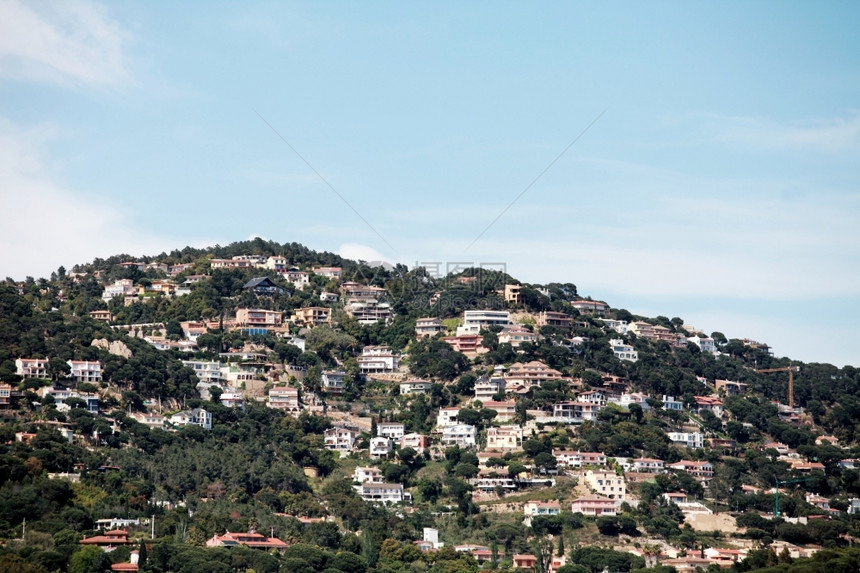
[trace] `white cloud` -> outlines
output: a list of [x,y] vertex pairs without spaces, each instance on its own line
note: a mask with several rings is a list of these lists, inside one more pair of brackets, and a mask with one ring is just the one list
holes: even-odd
[[178,238],[161,237],[139,229],[132,216],[116,206],[68,187],[52,178],[47,169],[43,149],[46,143],[56,136],[57,130],[50,125],[22,130],[0,117],[0,205],[5,216],[0,229],[0,276],[17,278],[47,276],[61,265],[71,268],[75,264],[122,253],[137,255],[151,254],[173,249],[184,242]]
[[725,142],[763,149],[793,149],[831,151],[843,151],[860,147],[860,112],[849,116],[789,123],[780,123],[770,120],[740,117],[720,118],[719,139]]
[[383,261],[388,262],[387,258],[379,252],[371,247],[366,245],[355,243],[343,243],[338,249],[337,254],[342,257],[354,260],[362,260],[366,262]]
[[17,0],[0,0],[0,78],[53,83],[71,83],[101,86],[116,86],[127,82],[130,76],[123,51],[128,34],[98,6],[82,0],[41,3],[24,3]]

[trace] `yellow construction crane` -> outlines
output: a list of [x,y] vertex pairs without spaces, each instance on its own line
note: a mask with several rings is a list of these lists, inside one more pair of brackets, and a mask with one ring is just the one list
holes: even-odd
[[794,408],[793,385],[793,373],[799,371],[799,367],[792,365],[786,367],[762,369],[754,370],[759,373],[788,372],[788,390],[789,406],[792,410]]

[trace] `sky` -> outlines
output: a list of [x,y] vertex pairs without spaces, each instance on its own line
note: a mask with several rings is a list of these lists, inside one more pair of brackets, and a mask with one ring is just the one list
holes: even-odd
[[256,236],[362,259],[418,264],[504,265],[509,274],[527,283],[573,282],[580,293],[641,315],[679,317],[701,329],[769,343],[777,356],[860,367],[860,46],[858,2],[375,2],[118,2],[0,0],[0,213],[0,277],[48,276],[55,269],[117,254],[152,255],[186,246],[222,245]]

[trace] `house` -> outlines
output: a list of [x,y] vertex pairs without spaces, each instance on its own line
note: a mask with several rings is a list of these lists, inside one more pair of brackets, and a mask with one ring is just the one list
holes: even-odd
[[673,396],[663,395],[662,400],[662,406],[664,410],[684,411],[684,403]]
[[555,458],[559,467],[574,468],[581,468],[587,466],[598,466],[605,467],[607,463],[607,459],[605,454],[598,452],[586,452],[558,450],[552,450],[552,454]]
[[71,369],[68,377],[79,382],[88,382],[93,383],[102,381],[101,363],[98,361],[81,361],[69,360],[67,363]]
[[386,289],[380,287],[364,285],[354,282],[346,282],[341,285],[340,290],[344,300],[356,300],[360,301],[377,300],[387,295]]
[[480,470],[477,477],[469,479],[468,482],[477,489],[486,492],[492,492],[499,488],[507,490],[513,490],[517,488],[514,478],[510,476],[505,472],[500,472],[491,469],[487,470]]
[[323,290],[319,295],[320,301],[324,303],[334,303],[338,301],[339,297],[336,293],[327,292]]
[[371,503],[380,503],[384,504],[397,503],[407,500],[411,500],[411,496],[407,493],[405,493],[402,484],[382,483],[376,483],[367,482],[354,486],[360,497],[365,501]]
[[490,400],[482,403],[482,408],[495,411],[497,415],[494,419],[495,422],[503,423],[508,422],[514,419],[516,415],[516,402],[512,401],[494,401]]
[[586,516],[613,516],[617,514],[618,503],[615,499],[611,499],[606,497],[591,497],[578,498],[571,503],[571,513],[580,513]]
[[392,442],[390,438],[383,436],[371,438],[369,444],[369,454],[372,459],[378,459],[387,458],[393,449]]
[[318,326],[331,323],[331,309],[326,307],[305,307],[296,309],[292,319],[295,324],[308,327]]
[[561,512],[561,507],[560,502],[556,501],[545,502],[535,501],[529,501],[524,504],[523,509],[523,514],[531,516],[536,516],[543,515],[547,516],[554,515],[559,515]]
[[588,470],[585,475],[584,481],[594,492],[610,499],[624,499],[626,495],[626,484],[624,478],[611,471],[595,470]]
[[327,278],[336,280],[340,280],[342,276],[342,267],[317,267],[312,270],[316,274]]
[[365,374],[391,372],[399,369],[400,356],[392,352],[390,347],[386,346],[366,346],[362,349],[362,353],[357,359],[361,372]]
[[400,449],[410,448],[414,449],[417,453],[423,453],[426,449],[430,447],[431,442],[431,438],[417,433],[409,433],[400,438]]
[[668,432],[667,435],[671,441],[677,444],[685,446],[688,448],[703,448],[704,444],[704,435],[698,432]]
[[717,350],[715,342],[712,338],[708,337],[701,337],[697,335],[695,336],[687,337],[687,341],[697,346],[701,352],[711,354],[716,354]]
[[493,378],[483,377],[477,380],[474,385],[475,399],[482,402],[492,401],[495,396],[501,392],[502,394],[505,389],[505,382],[503,378],[497,377]]
[[727,396],[741,395],[745,394],[748,386],[746,383],[741,383],[736,381],[720,380],[715,380],[715,391],[719,393],[722,389]]
[[456,335],[471,334],[480,334],[481,331],[495,325],[503,327],[514,326],[513,322],[508,311],[486,310],[468,310],[464,312],[463,324],[457,328]]
[[199,426],[206,430],[212,430],[212,414],[201,408],[195,408],[190,410],[178,412],[169,418],[170,423],[178,426],[193,425]]
[[440,318],[430,318],[419,318],[416,320],[415,333],[418,338],[431,337],[446,330]]
[[524,364],[518,362],[511,365],[508,369],[505,378],[507,383],[516,382],[520,382],[528,386],[533,385],[541,385],[544,381],[551,380],[558,380],[562,379],[562,374],[557,370],[551,368],[539,361],[532,361]]
[[521,299],[522,285],[512,284],[505,284],[502,293],[501,293],[507,303],[516,305],[520,303]]
[[7,383],[0,383],[0,408],[6,409],[12,405],[12,386]]
[[659,459],[645,458],[637,458],[632,461],[631,466],[631,470],[636,473],[643,473],[654,474],[665,473],[665,462]]
[[401,395],[420,394],[425,394],[430,391],[432,384],[431,382],[424,380],[416,380],[403,381],[399,385],[399,391]]
[[675,332],[668,328],[660,325],[654,325],[641,321],[631,322],[628,326],[628,332],[636,335],[637,337],[654,341],[664,341],[672,346],[679,347],[686,347],[687,341],[686,336]]
[[383,474],[379,468],[371,467],[364,467],[360,466],[355,468],[353,475],[353,481],[359,483],[383,483]]
[[607,328],[613,330],[619,334],[626,334],[628,331],[628,322],[624,320],[620,320],[605,318],[600,319]]
[[348,316],[352,317],[360,324],[368,325],[378,322],[386,322],[391,318],[392,314],[390,304],[380,302],[374,299],[368,300],[348,300],[343,309]]
[[139,413],[134,413],[130,416],[138,422],[145,425],[151,429],[164,429],[165,418],[161,415],[152,413],[143,412]]
[[710,396],[696,396],[694,397],[696,404],[696,409],[699,414],[706,410],[711,412],[718,418],[722,417],[723,411],[724,409],[723,402],[718,398]]
[[483,346],[483,336],[478,334],[465,334],[461,335],[443,337],[442,340],[451,346],[456,351],[469,356],[473,356],[485,353],[490,350]]
[[626,393],[626,392],[617,397],[608,397],[608,402],[613,403],[629,410],[630,404],[636,404],[646,412],[650,411],[651,407],[647,402],[648,396],[641,393]]
[[601,409],[599,405],[589,402],[571,401],[557,403],[553,405],[553,420],[559,421],[563,423],[580,423],[584,421],[595,421],[597,414]]
[[577,401],[590,403],[601,407],[605,406],[608,400],[608,396],[606,392],[602,390],[590,390],[588,391],[579,393],[577,396]]
[[688,555],[684,557],[679,557],[662,560],[660,564],[669,567],[673,567],[677,573],[693,573],[699,571],[703,571],[707,570],[711,562],[710,560],[706,558]]
[[570,302],[571,306],[582,314],[589,314],[601,317],[605,316],[609,310],[609,305],[601,301],[596,301],[581,299]]
[[284,551],[288,546],[285,542],[275,537],[267,537],[253,531],[245,533],[236,533],[226,532],[223,536],[215,535],[205,542],[207,547],[232,547],[243,546],[255,549],[272,550]]
[[520,569],[524,569],[533,570],[537,563],[537,557],[533,555],[529,554],[515,554],[512,559],[514,568]]
[[302,288],[309,283],[309,274],[294,267],[279,273],[285,281],[290,283],[297,288]]
[[405,434],[405,429],[404,424],[393,422],[380,422],[377,426],[377,431],[378,435],[399,441]]
[[108,310],[94,310],[89,313],[89,316],[95,320],[103,321],[105,322],[109,322],[113,320],[113,314]]
[[661,495],[666,501],[679,505],[688,503],[689,499],[687,494],[683,492],[669,492]]
[[233,408],[239,408],[244,411],[245,409],[245,405],[244,396],[239,392],[229,390],[221,393],[219,400],[223,406]]
[[129,562],[115,563],[111,565],[111,571],[116,572],[135,572],[139,571],[139,551],[137,550],[130,551]]
[[109,302],[112,298],[131,296],[135,294],[135,290],[132,279],[120,279],[110,285],[106,286],[102,296],[103,300]]
[[44,379],[48,378],[47,370],[48,366],[48,359],[32,358],[19,358],[15,360],[16,368],[16,373],[23,378],[39,378]]
[[460,411],[460,407],[444,407],[439,409],[436,424],[437,428],[441,428],[457,424],[457,418]]
[[505,328],[497,334],[499,344],[510,344],[512,348],[517,348],[522,344],[527,342],[532,344],[536,342],[539,337],[537,333],[520,326],[510,326]]
[[341,452],[343,454],[353,450],[359,432],[351,428],[341,427],[334,427],[329,429],[325,430],[324,437],[324,444],[327,449]]
[[807,473],[813,471],[824,471],[825,467],[822,463],[818,462],[804,462],[800,460],[795,460],[791,462],[791,469],[795,471],[803,473]]
[[463,448],[476,446],[477,431],[474,426],[466,424],[456,424],[456,425],[445,427],[442,431],[441,444],[448,446],[458,446]]
[[486,433],[487,443],[486,448],[493,450],[517,450],[521,448],[523,439],[523,431],[521,427],[517,426],[503,426],[501,427],[494,427],[488,428]]
[[183,360],[182,364],[187,367],[193,369],[195,374],[200,382],[212,385],[220,385],[224,380],[221,368],[222,368],[221,362],[209,361]]
[[695,461],[683,460],[667,465],[668,469],[676,471],[683,471],[689,474],[698,480],[706,482],[713,478],[714,474],[714,469],[712,463],[705,461]]
[[538,328],[545,326],[550,326],[562,329],[568,329],[572,327],[573,320],[571,316],[561,312],[551,311],[542,311],[536,315],[536,324]]
[[120,529],[105,532],[104,534],[82,539],[79,544],[86,545],[91,545],[106,548],[113,548],[122,545],[128,545],[132,543],[128,538],[128,531]]
[[328,370],[322,372],[321,379],[322,389],[326,392],[332,394],[343,394],[344,382],[347,373],[341,371],[334,371]]
[[609,344],[614,354],[618,359],[633,362],[638,362],[638,353],[632,345],[626,344],[620,339],[610,339]]
[[240,308],[236,312],[236,323],[241,326],[253,326],[274,327],[281,326],[283,319],[282,312],[269,310]]
[[278,272],[284,272],[287,268],[287,259],[282,256],[269,256],[265,263],[263,264],[263,268],[264,268]]
[[210,268],[214,270],[219,269],[249,268],[251,268],[255,265],[249,260],[239,257],[235,257],[231,259],[220,259],[214,258],[210,260]]
[[291,414],[298,415],[301,410],[301,405],[299,397],[299,390],[291,387],[272,387],[268,393],[268,401],[267,406],[270,408],[284,410]]

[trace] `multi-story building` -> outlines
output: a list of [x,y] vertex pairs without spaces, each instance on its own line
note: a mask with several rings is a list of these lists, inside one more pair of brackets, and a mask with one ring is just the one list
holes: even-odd
[[745,394],[748,386],[746,383],[741,383],[736,381],[720,380],[715,380],[715,391],[718,392],[722,389],[726,395],[732,396]]
[[414,450],[418,453],[423,453],[426,449],[430,447],[431,442],[431,438],[417,433],[409,433],[400,438],[400,449],[410,448]]
[[295,287],[300,289],[309,283],[309,272],[301,271],[296,268],[291,268],[284,271],[280,272],[285,281],[290,283]]
[[456,424],[456,425],[445,427],[442,431],[441,444],[448,446],[458,446],[463,448],[476,446],[477,431],[474,426],[466,424]]
[[463,335],[443,337],[443,341],[451,345],[454,350],[468,356],[473,356],[490,351],[482,345],[483,336],[476,334],[463,334]]
[[592,421],[596,420],[597,415],[601,408],[599,405],[590,402],[574,401],[567,401],[554,404],[553,409],[553,420],[565,423],[580,423],[584,421]]
[[362,349],[362,353],[357,359],[362,373],[379,373],[396,371],[399,367],[400,356],[392,352],[390,347],[386,346],[366,346]]
[[682,411],[684,410],[684,405],[683,401],[677,399],[673,396],[663,395],[662,399],[663,405],[663,409],[667,410]]
[[317,275],[323,276],[331,279],[340,280],[342,277],[342,267],[317,267],[312,270]]
[[284,410],[291,414],[297,415],[301,410],[301,405],[299,397],[299,392],[297,388],[287,387],[274,387],[269,390],[268,395],[268,400],[267,407],[277,409]]
[[610,339],[609,344],[616,358],[627,361],[634,362],[638,362],[638,353],[632,345],[626,344],[620,339]]
[[282,312],[262,309],[252,309],[242,308],[236,310],[236,323],[241,326],[253,326],[276,327],[281,325],[283,320],[282,316]]
[[404,424],[396,422],[380,422],[377,426],[377,431],[378,435],[399,441],[405,434],[405,429]]
[[360,497],[365,501],[369,503],[380,503],[384,504],[397,503],[410,499],[408,493],[404,493],[403,484],[379,483],[366,482],[361,484],[354,486]]
[[372,459],[378,459],[385,458],[390,454],[393,449],[392,440],[386,437],[381,436],[377,437],[371,438],[369,442],[369,454]]
[[542,311],[536,315],[536,323],[538,327],[549,326],[564,329],[568,329],[572,327],[573,318],[565,313],[553,311]]
[[212,430],[212,414],[202,408],[193,408],[195,409],[179,412],[170,417],[170,423],[178,426],[193,425],[199,426],[206,430]]
[[606,327],[613,330],[619,334],[626,334],[628,331],[628,325],[627,321],[604,318],[600,319]]
[[532,343],[536,343],[539,337],[537,333],[520,326],[510,326],[512,327],[507,327],[497,334],[499,344],[510,344],[512,348],[516,348],[525,342]]
[[135,290],[132,279],[120,279],[110,285],[106,286],[102,296],[103,300],[110,301],[112,298],[119,297],[131,296],[135,294]]
[[6,383],[0,383],[0,408],[4,409],[9,408],[12,404],[12,388],[10,384]]
[[652,474],[665,473],[665,462],[659,459],[645,458],[639,458],[632,460],[631,465],[632,471],[638,473],[647,473]]
[[294,323],[301,326],[318,326],[331,323],[331,309],[326,307],[305,307],[296,309],[293,318]]
[[626,484],[624,478],[611,471],[588,470],[585,475],[585,483],[597,494],[613,500],[621,500],[625,499],[626,493]]
[[494,410],[497,414],[493,421],[501,423],[509,422],[515,418],[516,414],[516,402],[512,401],[487,401],[482,404],[483,409]]
[[16,368],[16,373],[23,378],[39,378],[43,379],[48,378],[47,368],[49,363],[48,359],[32,358],[19,358],[15,360]]
[[503,295],[506,302],[512,304],[519,304],[521,300],[522,285],[512,284],[506,284],[504,287]]
[[677,333],[666,327],[659,325],[652,325],[648,323],[639,321],[628,324],[628,332],[634,334],[638,337],[650,340],[666,342],[672,346],[679,347],[685,347],[687,343],[687,339],[685,335]]
[[222,373],[222,366],[220,362],[210,361],[182,360],[182,364],[187,367],[193,369],[199,381],[217,385],[222,383],[225,379]]
[[456,425],[458,416],[460,411],[460,407],[445,407],[438,409],[436,425],[439,428]]
[[469,483],[479,490],[485,492],[492,492],[499,488],[506,490],[513,490],[517,488],[516,483],[513,477],[493,470],[481,470],[477,477],[468,480]]
[[514,325],[510,318],[510,313],[507,311],[485,310],[469,310],[464,312],[463,325],[458,327],[456,333],[458,336],[464,334],[477,334],[491,326],[495,325],[505,327]]
[[713,479],[714,471],[713,465],[707,461],[698,461],[682,460],[682,461],[674,463],[668,465],[668,469],[676,471],[683,471],[691,475],[698,480],[708,482],[712,477]]
[[609,305],[604,302],[581,299],[571,302],[571,306],[577,310],[582,314],[590,314],[601,317],[605,316],[609,310]]
[[617,513],[617,500],[603,497],[587,497],[574,500],[571,505],[571,513],[580,513],[586,516],[591,516],[595,517],[604,516],[615,516]]
[[717,350],[715,342],[712,338],[708,337],[693,336],[687,338],[687,341],[692,343],[696,345],[702,353],[716,354]]
[[360,466],[355,468],[353,475],[353,481],[359,483],[384,483],[382,471],[378,468],[372,467],[364,467]]
[[483,377],[477,380],[474,385],[475,399],[482,402],[492,401],[497,394],[504,393],[505,387],[505,379],[498,377],[493,378]]
[[718,418],[722,417],[723,411],[723,402],[718,398],[711,396],[695,396],[696,408],[698,413],[701,413],[706,410],[711,412]]
[[349,299],[344,306],[344,311],[351,317],[355,319],[358,323],[367,325],[379,322],[386,322],[391,319],[392,315],[390,304],[380,302],[375,299]]
[[431,382],[424,380],[410,380],[399,383],[399,391],[401,395],[421,394],[425,394],[430,391],[432,384]]
[[677,444],[685,446],[688,448],[702,448],[704,445],[704,438],[703,434],[696,432],[668,432],[667,435],[671,441]]
[[339,427],[334,427],[325,431],[324,436],[324,444],[327,449],[341,452],[343,454],[353,450],[358,435],[357,431],[351,428]]
[[517,426],[488,427],[486,436],[487,440],[487,449],[492,450],[506,450],[508,451],[522,449],[523,431],[521,427]]
[[219,269],[252,268],[255,266],[253,262],[247,259],[234,257],[230,259],[220,259],[214,258],[210,260],[210,266],[212,270]]
[[344,300],[377,300],[387,295],[386,289],[380,287],[364,285],[354,282],[346,282],[341,285],[340,290]]
[[598,452],[588,452],[557,450],[552,450],[552,454],[555,458],[559,467],[574,468],[581,468],[587,466],[606,466],[607,459],[605,454]]
[[342,371],[323,371],[321,376],[322,388],[325,392],[332,394],[342,394],[343,392],[346,373]]
[[548,380],[558,380],[562,379],[562,374],[557,370],[551,368],[539,361],[533,361],[526,363],[514,363],[508,369],[505,378],[508,384],[516,382],[526,385],[526,386],[539,385]]
[[418,318],[416,321],[415,331],[418,338],[431,337],[446,330],[440,318],[431,318]]
[[97,361],[79,361],[69,360],[67,363],[71,369],[68,377],[79,382],[86,382],[93,383],[100,382],[102,378],[101,362]]

